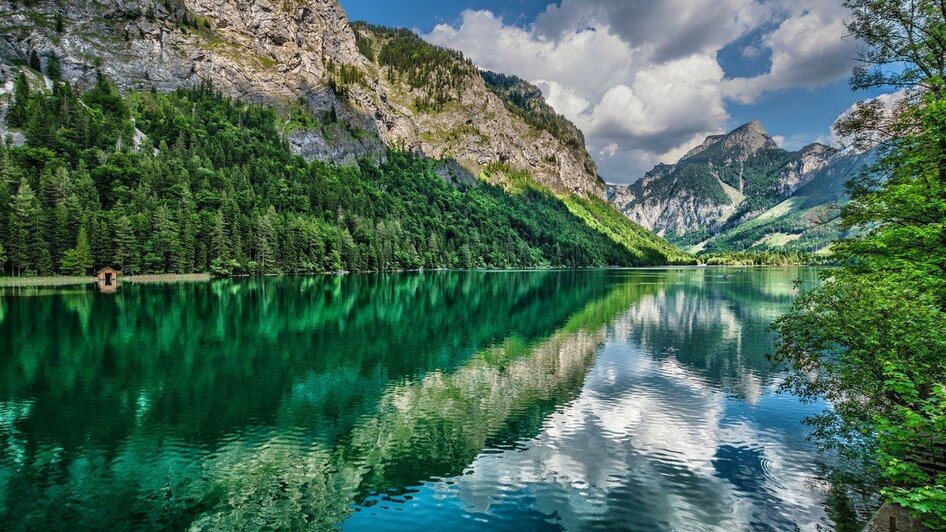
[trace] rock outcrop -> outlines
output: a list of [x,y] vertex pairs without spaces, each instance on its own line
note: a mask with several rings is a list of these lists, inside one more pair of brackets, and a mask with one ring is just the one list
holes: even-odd
[[381,159],[388,148],[405,149],[436,159],[452,161],[471,175],[478,175],[485,167],[498,164],[530,174],[534,180],[557,191],[604,197],[605,190],[583,145],[571,146],[508,109],[502,99],[490,89],[475,70],[468,75],[446,106],[436,109],[419,109],[411,103],[423,88],[411,88],[390,75],[390,69],[363,55],[356,34],[336,0],[118,0],[106,3],[95,0],[64,0],[32,4],[0,2],[0,64],[6,65],[0,85],[8,82],[16,64],[28,64],[33,57],[45,67],[51,57],[60,59],[62,78],[80,87],[91,85],[102,74],[126,91],[157,89],[162,92],[207,81],[220,91],[243,100],[276,105],[288,112],[300,106],[317,118],[330,114],[339,126],[327,135],[324,127],[296,130],[286,136],[294,150],[306,157],[346,165],[364,157]]
[[673,165],[660,164],[632,185],[609,185],[608,199],[630,219],[681,244],[695,244],[753,220],[802,189],[811,190],[809,186],[816,179],[833,174],[829,169],[847,159],[835,149],[815,143],[795,152],[782,150],[757,120],[737,128],[728,134],[711,136]]
[[834,149],[821,144],[815,143],[802,148],[793,159],[782,168],[777,177],[777,192],[781,197],[789,196],[804,185],[808,184],[818,171],[824,169],[833,159],[838,152]]

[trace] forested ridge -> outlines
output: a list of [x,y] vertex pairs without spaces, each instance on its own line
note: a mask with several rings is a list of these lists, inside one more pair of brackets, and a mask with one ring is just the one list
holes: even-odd
[[356,44],[363,55],[383,67],[389,67],[387,73],[389,81],[396,83],[403,81],[413,89],[421,89],[426,95],[415,98],[414,105],[418,111],[438,111],[449,102],[456,99],[459,92],[478,71],[475,65],[460,52],[428,44],[411,30],[390,28],[355,21],[352,25],[356,38]]
[[6,120],[11,128],[22,128],[27,143],[19,148],[5,143],[0,152],[0,267],[6,275],[86,274],[106,264],[122,269],[127,274],[208,271],[221,275],[440,268],[499,268],[659,264],[688,258],[657,237],[629,232],[632,242],[619,243],[571,212],[564,202],[533,183],[512,192],[484,183],[457,189],[433,173],[435,162],[392,151],[380,167],[368,162],[348,167],[331,166],[294,156],[277,129],[281,118],[275,109],[232,101],[206,85],[162,95],[155,92],[121,95],[106,78],[81,96],[66,83],[59,82],[53,61],[53,90],[36,90],[25,73],[17,77]]

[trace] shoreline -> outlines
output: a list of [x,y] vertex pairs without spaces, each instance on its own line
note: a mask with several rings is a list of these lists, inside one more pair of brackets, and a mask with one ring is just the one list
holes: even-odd
[[[60,287],[94,284],[98,281],[92,276],[48,276],[46,277],[0,277],[0,288]],[[154,284],[166,282],[205,282],[211,280],[210,274],[192,273],[190,274],[172,274],[138,275],[119,278],[118,282],[133,284]]]
[[[285,277],[306,277],[325,276],[438,272],[484,272],[489,273],[598,270],[625,271],[648,270],[725,269],[770,269],[826,267],[822,265],[670,265],[663,266],[562,268],[508,269],[455,269],[405,270],[390,270],[370,272],[328,272],[301,274],[232,277],[223,279],[243,279]],[[97,283],[95,277],[71,276],[49,276],[47,277],[0,277],[0,289],[4,288],[57,287],[78,286]],[[189,273],[187,274],[154,274],[138,275],[119,278],[118,283],[141,284],[151,284],[193,282],[208,282],[215,279],[208,273]]]

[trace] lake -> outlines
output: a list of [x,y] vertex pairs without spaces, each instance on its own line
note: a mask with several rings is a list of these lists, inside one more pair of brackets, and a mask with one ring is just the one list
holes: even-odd
[[827,505],[830,489],[802,419],[824,408],[775,393],[780,376],[764,357],[773,344],[768,325],[791,305],[799,278],[803,289],[818,281],[815,269],[678,269],[514,272],[429,272],[156,284],[123,283],[116,293],[99,293],[93,286],[0,288],[0,530],[161,529],[529,530],[791,530],[833,526]]

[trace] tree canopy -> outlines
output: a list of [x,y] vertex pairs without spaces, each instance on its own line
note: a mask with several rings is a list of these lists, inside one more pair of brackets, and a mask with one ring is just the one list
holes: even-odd
[[[844,266],[826,273],[823,285],[800,296],[791,312],[775,324],[779,337],[774,359],[793,369],[784,387],[809,399],[825,397],[833,407],[813,420],[816,438],[878,468],[885,498],[901,505],[933,529],[946,529],[946,275],[946,96],[943,92],[943,20],[946,2],[868,0],[846,2],[853,10],[852,32],[866,43],[864,62],[884,69],[869,78],[863,68],[854,72],[854,86],[886,85],[917,87],[893,116],[885,117],[878,162],[847,184],[852,201],[842,209],[842,224],[856,235],[835,245],[836,257]],[[855,120],[842,124],[846,131],[877,136],[879,121]],[[891,73],[890,64],[902,61],[903,70]]]

